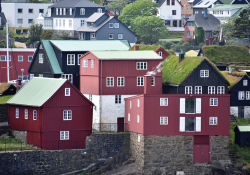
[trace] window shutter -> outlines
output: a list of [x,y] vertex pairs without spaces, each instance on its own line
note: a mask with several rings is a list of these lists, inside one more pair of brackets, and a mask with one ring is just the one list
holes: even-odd
[[196,117],[196,132],[201,132],[201,117]]
[[180,98],[180,112],[181,114],[185,113],[185,98]]
[[196,113],[200,114],[201,112],[201,98],[196,98]]
[[180,132],[185,132],[185,117],[180,117]]

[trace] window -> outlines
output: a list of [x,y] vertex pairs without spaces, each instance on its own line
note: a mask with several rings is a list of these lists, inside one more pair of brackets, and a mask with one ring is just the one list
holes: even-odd
[[72,8],[70,8],[70,9],[69,12],[70,10],[70,15],[72,15]]
[[19,108],[16,108],[16,118],[19,118]]
[[115,104],[121,104],[121,95],[115,95]]
[[23,56],[18,56],[18,60],[19,62],[23,62]]
[[137,86],[144,86],[144,77],[137,77]]
[[172,15],[176,15],[176,10],[172,10]]
[[75,55],[73,54],[67,54],[67,65],[75,65]]
[[59,27],[61,27],[61,18],[59,21]]
[[56,19],[55,23],[56,21],[56,28],[58,25],[58,19]]
[[33,9],[28,9],[28,13],[33,13]]
[[243,80],[243,86],[247,86],[248,84],[248,80]]
[[186,37],[189,38],[190,38],[190,31],[186,31]]
[[69,20],[69,27],[72,27],[72,20]]
[[198,14],[198,11],[196,9],[195,14]]
[[80,15],[85,15],[85,10],[86,9],[82,8],[80,10]]
[[63,74],[62,73],[61,78],[69,80],[72,84],[73,82],[73,75],[71,74]]
[[140,135],[138,133],[138,143],[140,143]]
[[167,0],[167,5],[170,5],[170,0]]
[[168,117],[160,117],[160,125],[168,125]]
[[91,68],[94,68],[94,59],[91,59]]
[[114,39],[113,36],[113,34],[109,34],[109,39]]
[[18,19],[18,24],[23,24],[23,19]]
[[209,77],[209,70],[200,70],[200,77]]
[[155,77],[152,76],[151,79],[151,86],[155,86]]
[[86,20],[81,20],[81,26],[85,25],[84,24],[84,21]]
[[23,13],[23,9],[19,8],[17,9],[18,13]]
[[195,94],[202,94],[202,86],[195,86]]
[[89,94],[89,100],[92,101],[92,94]]
[[218,98],[210,98],[210,106],[218,106]]
[[110,87],[114,86],[114,77],[107,77],[106,80],[106,84],[109,88]]
[[[7,61],[7,56],[1,56],[1,60],[0,61]],[[11,61],[11,56],[9,56],[9,61]]]
[[130,121],[130,113],[128,113],[128,121]]
[[97,12],[100,13],[102,13],[102,9],[100,8],[98,8]]
[[30,81],[34,76],[34,74],[30,74]]
[[63,120],[72,120],[72,111],[70,110],[64,110],[63,113]]
[[24,114],[25,112],[25,119],[28,119],[28,109],[25,109]]
[[185,113],[195,113],[195,99],[193,98],[186,98],[185,103]]
[[58,8],[56,8],[56,15],[58,15]]
[[124,86],[124,77],[117,77],[117,86]]
[[78,54],[78,65],[80,65],[80,57],[84,54]]
[[70,96],[70,88],[65,88],[65,96]]
[[28,62],[31,62],[33,58],[33,56],[28,56]]
[[137,70],[147,70],[147,62],[137,62]]
[[113,23],[109,23],[109,28],[113,28],[114,27]]
[[35,110],[33,110],[33,120],[37,120],[37,111]]
[[63,8],[63,15],[66,15],[66,8]]
[[90,27],[93,27],[94,23],[88,23]]
[[217,125],[217,117],[209,117],[209,125]]
[[44,9],[39,9],[39,13],[44,13]]
[[159,55],[160,56],[162,56],[162,52],[160,50]]
[[201,132],[201,117],[180,117],[180,132],[190,132],[194,131],[197,132]]
[[69,131],[60,131],[60,140],[69,140]]
[[186,5],[186,10],[188,10],[188,5]]
[[83,67],[88,67],[88,60],[87,59],[83,59]]
[[160,106],[168,106],[168,98],[160,98]]
[[137,123],[139,123],[140,119],[140,115],[137,115]]
[[123,39],[123,34],[118,34],[118,39]]
[[137,107],[140,107],[140,99],[138,99],[137,102]]
[[80,32],[79,34],[79,38],[80,40],[84,40],[84,33]]
[[130,110],[132,107],[132,101],[130,101]]
[[185,86],[185,94],[192,94],[192,86]]
[[44,60],[44,54],[39,54],[39,63],[43,64]]
[[114,28],[119,28],[119,23],[114,23]]
[[43,77],[43,74],[39,74],[39,77]]
[[246,100],[250,100],[250,91],[246,91]]
[[244,91],[239,91],[238,94],[238,99],[240,100],[244,100]]
[[91,38],[96,38],[96,33],[91,33],[90,36],[91,34]]
[[172,5],[175,5],[175,0],[172,0]]
[[62,15],[62,8],[60,8],[60,15]]
[[195,131],[195,117],[186,117],[185,120],[185,131]]
[[209,32],[209,38],[213,38],[213,32]]
[[225,94],[224,86],[218,86],[217,89],[217,94]]
[[208,94],[215,94],[215,86],[208,86]]

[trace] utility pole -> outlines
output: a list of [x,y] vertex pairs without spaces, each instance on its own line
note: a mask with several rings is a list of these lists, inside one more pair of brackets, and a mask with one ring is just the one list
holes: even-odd
[[8,51],[9,47],[9,38],[8,34],[9,36],[8,29],[8,19],[6,22],[6,34],[7,48],[7,83],[9,83],[9,49]]

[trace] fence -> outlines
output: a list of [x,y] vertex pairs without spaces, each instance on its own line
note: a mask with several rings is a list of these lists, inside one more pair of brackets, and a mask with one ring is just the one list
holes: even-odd
[[101,132],[124,132],[127,125],[127,123],[98,123],[91,125],[93,126],[92,129],[92,133]]
[[181,52],[181,50],[189,51],[190,50],[201,50],[199,49],[203,47],[201,46],[175,46],[171,45],[170,48],[172,50],[176,52]]

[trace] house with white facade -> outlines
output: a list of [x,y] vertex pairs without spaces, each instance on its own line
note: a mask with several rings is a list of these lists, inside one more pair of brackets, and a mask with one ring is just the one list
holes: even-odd
[[37,23],[37,18],[41,12],[41,14],[44,14],[47,10],[47,8],[52,4],[50,3],[2,3],[2,11],[5,15],[6,18],[9,22],[9,30],[14,32],[22,34],[26,34],[28,33],[28,29],[33,22],[36,23]]
[[218,4],[222,4],[224,3],[219,0],[195,0],[193,3],[193,15],[196,14],[204,14],[205,11],[207,11],[207,9],[212,7],[214,5]]
[[69,37],[74,38],[78,38],[78,34],[77,29],[84,25],[86,19],[90,17],[92,14],[96,12],[101,13],[105,11],[105,7],[90,1],[86,0],[64,0],[50,6],[48,8],[46,15],[41,15],[38,17],[39,21],[39,23],[43,24],[44,31],[45,30],[53,30],[55,34],[62,35],[60,34],[67,33]]

